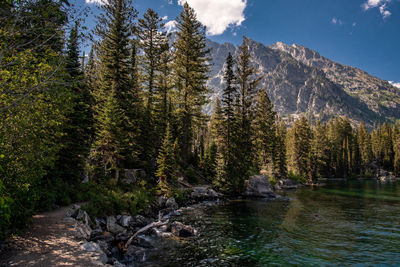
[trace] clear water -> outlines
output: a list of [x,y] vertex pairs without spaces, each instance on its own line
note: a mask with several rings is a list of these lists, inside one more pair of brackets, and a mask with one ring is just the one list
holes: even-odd
[[400,266],[400,183],[382,183],[371,181],[356,181],[352,182],[336,182],[320,188],[303,188],[285,193],[289,199],[270,202],[249,200],[240,200],[200,209],[187,210],[177,219],[196,228],[200,234],[196,237],[177,241],[171,240],[161,240],[159,249],[148,255],[148,266],[269,266],[274,265],[329,266],[333,265],[378,266]]

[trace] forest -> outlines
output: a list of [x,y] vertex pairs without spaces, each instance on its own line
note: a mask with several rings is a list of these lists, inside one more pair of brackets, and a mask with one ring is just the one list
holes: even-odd
[[[299,117],[291,126],[280,118],[264,88],[260,86],[261,77],[252,62],[245,36],[237,54],[227,56],[224,71],[225,88],[219,98],[215,100],[213,114],[209,117],[202,108],[209,102],[210,91],[207,85],[210,57],[206,42],[206,28],[197,20],[195,11],[186,3],[177,19],[177,32],[167,34],[162,18],[153,9],[139,15],[129,0],[109,0],[102,8],[102,14],[97,17],[97,25],[90,37],[91,50],[88,58],[82,55],[82,44],[87,41],[82,21],[67,0],[5,0],[0,3],[0,238],[28,225],[30,217],[37,212],[77,202],[88,202],[86,209],[92,215],[104,215],[125,212],[135,214],[143,212],[155,197],[161,195],[173,196],[180,202],[186,197],[178,188],[178,179],[182,177],[190,184],[209,183],[217,190],[229,196],[238,196],[243,192],[245,180],[252,174],[266,174],[272,184],[283,178],[294,179],[305,184],[316,184],[319,178],[332,177],[372,177],[370,165],[375,164],[400,176],[400,126],[377,122],[374,129],[367,129],[364,124],[354,125],[349,118],[341,117],[312,125],[306,117]],[[124,184],[125,170],[139,169],[146,173],[135,184]]]

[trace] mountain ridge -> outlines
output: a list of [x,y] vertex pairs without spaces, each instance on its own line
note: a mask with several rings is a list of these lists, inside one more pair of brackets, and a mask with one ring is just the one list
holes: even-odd
[[[387,81],[377,78],[358,68],[341,64],[324,57],[317,52],[304,46],[295,44],[291,46],[280,42],[268,46],[247,38],[247,42],[252,56],[252,62],[263,77],[260,87],[266,90],[272,101],[279,116],[290,124],[295,119],[304,115],[314,122],[318,120],[325,121],[337,116],[347,116],[354,125],[362,121],[370,127],[379,122],[394,122],[400,118],[400,89],[394,86]],[[224,86],[223,73],[225,60],[228,53],[237,54],[237,47],[229,43],[221,44],[208,40],[207,45],[211,49],[212,65],[208,85],[212,92],[210,97],[213,102],[216,97],[221,95]],[[211,113],[211,106],[207,106],[206,111]]]

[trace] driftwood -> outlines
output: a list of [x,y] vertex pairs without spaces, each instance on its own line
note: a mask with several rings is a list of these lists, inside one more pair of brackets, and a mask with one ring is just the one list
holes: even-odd
[[150,229],[162,226],[168,224],[169,220],[165,220],[167,221],[160,221],[154,222],[145,226],[137,231],[126,243],[125,246],[126,249],[138,235],[149,230]]

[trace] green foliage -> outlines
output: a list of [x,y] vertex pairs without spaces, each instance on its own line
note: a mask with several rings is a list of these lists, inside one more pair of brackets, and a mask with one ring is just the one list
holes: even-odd
[[187,168],[184,172],[184,174],[187,180],[190,184],[198,184],[199,182],[199,178],[194,169],[192,168]]
[[83,207],[91,217],[103,217],[109,215],[123,214],[126,213],[134,215],[142,213],[146,210],[153,199],[153,192],[146,187],[136,188],[131,188],[127,192],[116,186],[101,184],[90,184],[88,187],[88,197],[89,203]]

